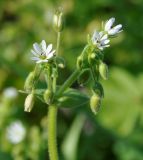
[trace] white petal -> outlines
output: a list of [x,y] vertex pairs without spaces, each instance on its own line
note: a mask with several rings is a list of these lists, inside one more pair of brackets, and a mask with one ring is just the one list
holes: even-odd
[[110,35],[114,35],[122,31],[120,30],[122,27],[122,25],[120,24],[116,26],[110,30],[109,30],[108,34]]
[[36,52],[40,54],[42,51],[38,43],[34,43],[33,45],[33,49],[34,48]]
[[48,54],[47,57],[49,59],[53,57],[55,52],[55,50],[54,50]]
[[35,63],[42,63],[42,60],[39,60]]
[[48,54],[52,49],[52,44],[49,44],[46,50],[46,54]]
[[43,50],[46,51],[46,44],[45,40],[42,40],[41,45]]
[[49,61],[46,59],[44,60],[40,60],[35,63],[43,63],[44,61],[44,63]]
[[41,59],[37,57],[31,57],[31,60],[38,61]]
[[108,35],[106,34],[100,39],[102,40],[106,40],[108,37]]
[[104,39],[103,44],[107,44],[111,41],[108,39],[106,40],[105,41]]
[[94,41],[98,39],[99,37],[99,32],[95,31],[93,34],[92,38]]
[[121,24],[117,25],[113,28],[119,30],[123,27],[122,26]]
[[101,50],[105,49],[104,48],[100,46],[101,47],[97,47]]
[[31,53],[36,56],[38,56],[38,52],[37,54],[34,50],[31,50]]
[[117,29],[113,29],[115,28],[111,29],[108,33],[110,35],[114,35],[118,33],[120,31]]
[[44,59],[46,60],[42,60],[42,62],[48,62],[48,59]]
[[99,32],[99,39],[101,39],[104,34],[103,32]]
[[110,30],[112,26],[115,21],[115,18],[113,17],[109,19],[105,24],[105,31],[109,31]]

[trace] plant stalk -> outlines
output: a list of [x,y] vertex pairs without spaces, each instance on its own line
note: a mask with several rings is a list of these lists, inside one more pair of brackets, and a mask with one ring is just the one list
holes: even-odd
[[61,32],[58,32],[57,35],[57,43],[56,52],[56,56],[60,55],[59,54],[60,41],[61,36]]
[[57,122],[56,123],[57,119],[57,113],[58,109],[55,105],[51,105],[47,108],[49,109],[48,112],[48,146],[49,156],[50,160],[58,160],[58,156],[57,145]]

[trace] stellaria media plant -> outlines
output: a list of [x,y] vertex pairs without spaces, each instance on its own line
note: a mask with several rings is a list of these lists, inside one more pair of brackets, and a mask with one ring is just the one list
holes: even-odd
[[[33,44],[33,48],[31,51],[32,55],[31,60],[35,61],[35,69],[31,72],[29,74],[25,82],[24,89],[23,93],[27,93],[28,94],[25,101],[25,111],[30,113],[34,105],[35,98],[39,99],[43,102],[47,104],[48,114],[47,113],[48,140],[48,144],[49,156],[50,160],[58,160],[57,142],[56,140],[57,134],[56,136],[57,112],[59,107],[65,107],[64,102],[71,98],[74,101],[75,96],[77,99],[81,97],[86,100],[90,107],[92,112],[96,115],[99,110],[101,105],[102,98],[104,97],[104,91],[101,83],[100,82],[100,78],[107,80],[108,78],[108,66],[104,62],[104,50],[108,47],[110,47],[110,39],[118,35],[122,30],[122,26],[121,24],[113,26],[115,22],[115,18],[111,18],[102,25],[102,30],[100,31],[95,30],[92,34],[87,35],[87,43],[81,53],[77,58],[76,69],[62,85],[57,85],[57,81],[59,74],[59,68],[65,68],[65,62],[63,58],[59,56],[60,38],[62,32],[64,28],[64,18],[62,10],[57,10],[53,18],[53,25],[55,30],[57,34],[57,46],[54,50],[52,44],[47,45],[45,40],[42,40],[40,44],[36,43]],[[81,83],[85,84],[85,80],[86,79],[82,78],[85,73],[88,73],[88,77],[91,77],[92,81],[90,89],[92,94],[91,96],[85,94],[87,93],[82,93],[78,90],[71,88],[72,84],[77,80]],[[43,89],[37,89],[36,86],[37,85],[40,75],[44,73],[46,85],[47,83],[47,88]]]

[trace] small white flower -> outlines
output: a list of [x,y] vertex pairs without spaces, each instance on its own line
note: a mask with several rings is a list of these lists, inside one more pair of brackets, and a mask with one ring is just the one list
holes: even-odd
[[108,39],[108,35],[106,34],[103,33],[105,32],[99,32],[95,31],[92,37],[92,41],[95,46],[97,46],[98,49],[102,50],[106,47],[107,47],[111,46],[109,44],[110,40]]
[[38,43],[34,43],[33,46],[34,50],[31,50],[31,53],[35,56],[31,58],[32,60],[36,61],[36,63],[48,62],[48,60],[52,58],[54,56],[55,50],[52,51],[52,44],[49,44],[47,47],[46,44],[45,40],[42,40],[42,41],[40,45]]
[[123,25],[119,24],[113,27],[114,21],[115,23],[115,18],[110,18],[105,24],[104,30],[109,34],[107,35],[111,35],[112,36],[117,34],[121,32],[122,30],[122,26]]
[[4,97],[11,99],[13,99],[17,97],[18,95],[18,94],[17,90],[13,87],[8,87],[10,88],[6,88],[3,93]]
[[16,121],[12,123],[8,126],[6,135],[8,140],[12,143],[14,144],[18,144],[19,143],[24,139],[26,134],[26,130],[23,125],[20,121]]

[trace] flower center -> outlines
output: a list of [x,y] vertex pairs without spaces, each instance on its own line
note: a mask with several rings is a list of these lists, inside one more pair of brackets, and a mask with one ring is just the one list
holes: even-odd
[[46,59],[46,53],[45,55],[44,50],[40,55],[40,59]]

